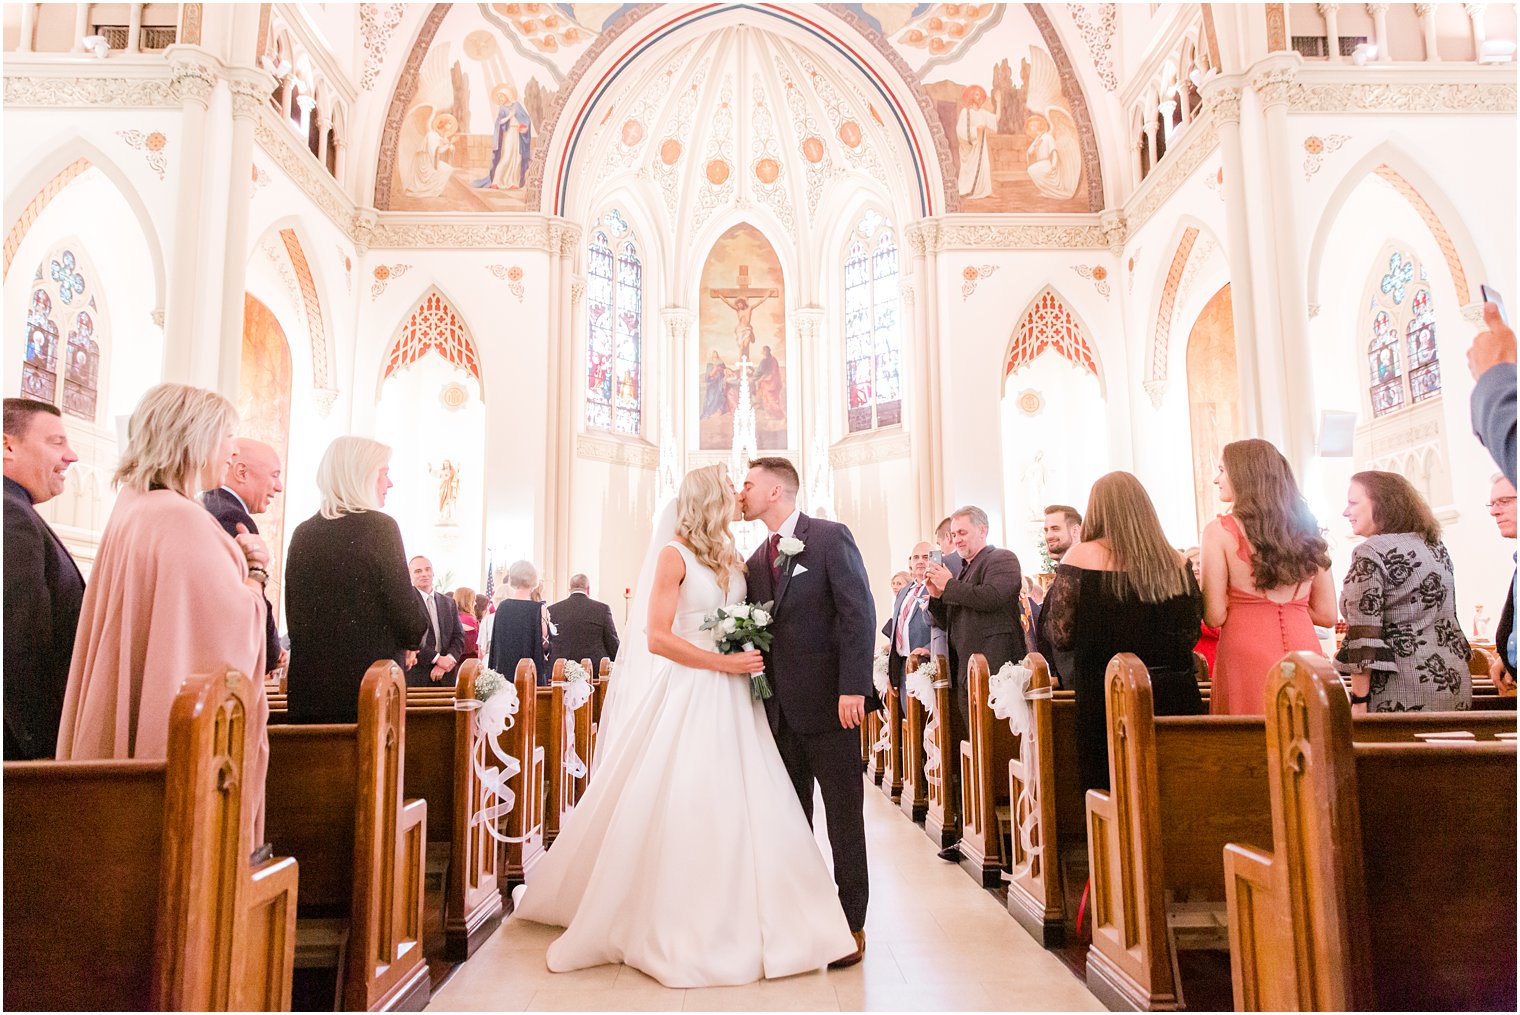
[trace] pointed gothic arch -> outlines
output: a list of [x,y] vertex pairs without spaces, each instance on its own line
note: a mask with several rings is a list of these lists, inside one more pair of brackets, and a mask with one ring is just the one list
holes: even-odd
[[396,371],[417,361],[431,352],[473,376],[481,386],[482,401],[484,397],[484,385],[478,349],[470,329],[452,301],[435,285],[430,285],[412,305],[406,317],[400,324],[382,361],[380,385]]
[[1047,350],[1053,351],[1077,367],[1088,371],[1097,378],[1101,393],[1107,397],[1105,380],[1098,356],[1094,351],[1090,331],[1063,296],[1050,284],[1045,284],[1019,315],[1004,361],[1003,371],[1005,385],[1008,377],[1034,361]]

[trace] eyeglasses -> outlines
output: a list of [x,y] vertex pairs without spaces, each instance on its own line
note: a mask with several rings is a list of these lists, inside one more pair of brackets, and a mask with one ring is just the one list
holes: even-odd
[[1496,507],[1507,507],[1515,505],[1517,500],[1516,496],[1495,498],[1486,504],[1486,508],[1491,511]]

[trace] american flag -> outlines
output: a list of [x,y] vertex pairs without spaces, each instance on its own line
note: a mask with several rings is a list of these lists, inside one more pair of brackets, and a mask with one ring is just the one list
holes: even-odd
[[487,571],[484,593],[489,600],[494,601],[494,568],[490,552],[488,550]]

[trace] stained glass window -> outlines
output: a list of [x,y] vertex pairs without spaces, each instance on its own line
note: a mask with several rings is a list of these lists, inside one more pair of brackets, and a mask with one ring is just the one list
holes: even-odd
[[68,242],[43,257],[33,278],[31,298],[26,318],[26,342],[21,374],[21,395],[59,406],[66,414],[94,423],[96,419],[100,393],[100,365],[104,319],[97,297],[94,271],[83,251]]
[[1411,252],[1390,245],[1380,254],[1373,272],[1369,305],[1368,386],[1369,398],[1374,418],[1440,395],[1441,385],[1433,298],[1426,269]]
[[478,379],[481,375],[477,350],[467,327],[441,292],[434,287],[428,291],[415,307],[397,338],[387,359],[384,376],[388,377],[398,370],[415,362],[431,351]]
[[617,210],[610,211],[592,232],[588,252],[587,277],[587,320],[588,324],[585,411],[587,427],[634,436],[641,435],[643,306],[642,262],[630,227]]
[[867,212],[850,237],[844,264],[844,323],[848,432],[858,432],[901,423],[901,384],[900,371],[902,332],[898,249],[890,223],[875,212]]

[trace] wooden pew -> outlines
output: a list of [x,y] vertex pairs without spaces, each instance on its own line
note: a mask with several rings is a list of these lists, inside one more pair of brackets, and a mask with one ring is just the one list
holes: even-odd
[[866,715],[859,728],[862,766],[867,777],[876,785],[881,785],[884,776],[885,765],[880,753],[873,748],[880,738],[882,722],[880,710],[871,710]]
[[883,793],[895,804],[899,804],[903,794],[904,773],[902,703],[895,688],[889,688],[883,703],[884,717],[882,721],[888,740],[888,746],[884,760],[882,777],[880,784]]
[[244,730],[257,700],[252,682],[231,669],[185,680],[172,704],[166,760],[5,762],[4,766],[4,1006],[11,1010],[290,1010],[294,961],[297,861],[281,856],[251,869],[252,830],[243,819]]
[[386,659],[371,666],[360,687],[358,724],[271,726],[269,775],[266,796],[266,835],[278,850],[287,850],[301,861],[300,917],[312,920],[347,919],[345,962],[339,974],[345,1010],[421,1010],[430,998],[430,981],[422,945],[427,802],[403,799],[402,784],[406,753],[405,686],[401,669]]
[[448,847],[448,869],[444,880],[443,917],[446,959],[457,962],[467,959],[500,923],[503,907],[497,883],[498,843],[475,817],[486,806],[484,791],[472,760],[481,746],[472,711],[455,708],[456,701],[473,701],[481,663],[471,658],[461,665],[457,683],[447,698],[419,700],[407,695],[404,793],[426,801],[428,818],[427,842]]
[[926,719],[925,707],[918,699],[904,693],[902,697],[901,741],[904,762],[902,790],[899,799],[900,809],[916,823],[923,822],[926,818],[928,803],[928,792],[924,766],[923,736]]
[[[1154,716],[1150,677],[1138,657],[1122,653],[1111,662],[1106,677],[1111,791],[1089,790],[1087,801],[1093,940],[1086,964],[1088,988],[1111,1009],[1170,1009],[1183,1004],[1177,955],[1177,936],[1199,933],[1224,942],[1226,881],[1223,860],[1226,843],[1266,844],[1272,841],[1264,718],[1257,716]],[[1499,712],[1381,714],[1357,719],[1357,736],[1378,741],[1412,741],[1417,733],[1458,730],[1492,733],[1515,728],[1513,717]]]
[[927,803],[924,828],[930,839],[942,850],[958,841],[960,833],[951,796],[951,766],[959,765],[959,745],[953,741],[951,714],[952,702],[948,660],[941,655],[935,660],[936,674],[933,684],[936,701],[936,716],[924,729],[924,736],[932,737],[940,755],[940,764],[937,773],[926,773]]
[[1231,843],[1225,850],[1234,997],[1236,1010],[1516,1010],[1516,746],[1483,737],[1468,743],[1363,743],[1363,725],[1352,720],[1345,690],[1323,659],[1294,654],[1269,679],[1266,730],[1271,807],[1271,852]]
[[522,770],[506,784],[515,796],[516,804],[506,817],[504,835],[521,841],[504,843],[505,861],[498,867],[498,885],[504,900],[509,900],[512,888],[524,883],[527,874],[545,852],[544,817],[545,751],[538,739],[538,690],[535,664],[528,658],[519,662],[515,675],[515,685],[519,702],[519,712],[512,726],[500,736],[499,745],[505,753],[519,760]]
[[[544,739],[546,791],[544,838],[546,848],[552,844],[564,822],[584,793],[589,780],[589,761],[592,754],[592,705],[589,701],[572,713],[567,708],[563,673],[564,660],[557,660],[554,665],[553,682],[549,688],[539,688],[539,730]],[[588,773],[577,776],[566,767],[567,747],[573,747],[576,756],[588,765]],[[591,672],[590,659],[580,661],[587,673]]]
[[974,653],[968,666],[969,718],[969,739],[960,742],[956,760],[960,766],[963,822],[960,866],[987,889],[1000,886],[1007,859],[1004,855],[999,809],[1007,809],[1010,800],[1008,783],[1004,777],[1015,750],[1015,738],[1006,721],[996,718],[989,704],[991,675],[984,655]]
[[597,736],[602,720],[602,714],[608,692],[612,666],[611,660],[605,658],[601,660],[597,675],[593,682],[593,693],[591,701],[591,724],[590,747],[584,758],[588,767],[588,781],[595,768]]

